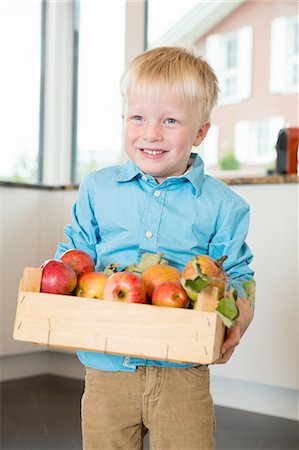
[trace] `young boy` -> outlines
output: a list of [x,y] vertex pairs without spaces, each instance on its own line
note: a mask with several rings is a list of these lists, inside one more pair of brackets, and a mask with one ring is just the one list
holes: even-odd
[[[65,228],[68,244],[59,244],[56,257],[69,248],[79,248],[91,254],[99,271],[112,262],[124,266],[138,262],[143,252],[162,253],[171,265],[181,269],[196,254],[208,254],[215,259],[227,254],[224,268],[233,280],[251,279],[254,273],[248,266],[253,256],[245,242],[249,221],[249,208],[247,203],[220,181],[204,174],[203,162],[198,155],[191,153],[192,147],[200,145],[209,130],[211,109],[216,103],[218,92],[217,79],[208,64],[185,49],[167,47],[153,49],[142,54],[133,61],[122,78],[121,85],[123,100],[123,137],[124,147],[129,159],[124,165],[105,168],[88,175],[81,185],[73,213],[73,223]],[[82,351],[78,351],[78,357],[86,369],[85,391],[82,400],[82,425],[84,449],[114,450],[121,449],[126,450],[141,449],[144,435],[149,429],[151,450],[206,450],[214,448],[214,411],[209,389],[209,368],[204,365],[180,364]],[[248,301],[239,297],[237,303],[241,312],[238,323],[231,328],[222,349],[222,363],[227,361],[252,319],[252,309]]]

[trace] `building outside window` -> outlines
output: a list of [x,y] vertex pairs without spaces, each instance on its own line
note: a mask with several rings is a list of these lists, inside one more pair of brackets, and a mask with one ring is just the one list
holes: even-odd
[[221,94],[220,95],[219,104],[230,104],[237,103],[251,97],[252,73],[252,36],[253,38],[252,28],[248,26],[244,26],[228,33],[219,33],[209,35],[206,40],[205,51],[205,56],[217,75],[219,82]]
[[148,36],[152,35],[158,24],[163,21],[163,27],[154,39],[148,39],[152,47],[164,45],[181,45],[192,49],[207,60],[214,70],[218,78],[221,92],[218,102],[212,113],[212,125],[205,140],[196,150],[203,157],[208,173],[218,176],[234,176],[238,169],[238,176],[257,176],[275,170],[276,152],[275,147],[280,128],[298,126],[298,8],[294,2],[280,2],[279,7],[273,8],[272,2],[253,2],[246,0],[238,2],[194,2],[191,9],[182,9],[176,20],[168,21],[169,5],[167,1],[160,3],[157,10],[155,0],[148,0]]
[[[192,14],[193,9],[199,4],[198,0],[156,0],[147,0],[147,25],[146,47],[150,48],[159,46],[164,36],[168,34],[169,30],[184,19],[188,14]],[[166,43],[170,45],[170,42]]]
[[23,2],[0,2],[0,58],[1,62],[0,81],[0,179],[6,181],[16,181],[30,183],[36,183],[39,178],[40,125],[41,73],[42,19],[42,1],[34,0],[27,0]]
[[226,36],[223,41],[223,50],[221,53],[223,60],[222,67],[223,65],[222,81],[223,79],[223,95],[226,97],[232,97],[236,96],[237,92],[237,37],[236,33],[231,33]]
[[276,155],[275,147],[279,130],[285,126],[285,122],[283,116],[274,116],[264,120],[242,121],[237,121],[235,125],[235,154],[238,160],[241,163],[252,165],[269,164],[275,161]]

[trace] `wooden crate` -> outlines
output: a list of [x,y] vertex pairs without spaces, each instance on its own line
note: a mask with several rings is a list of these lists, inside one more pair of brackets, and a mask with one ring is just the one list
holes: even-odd
[[41,274],[40,269],[30,268],[25,268],[19,291],[13,337],[17,340],[40,344],[52,347],[57,347],[77,349],[132,356],[167,361],[209,364],[219,359],[220,350],[224,337],[225,328],[221,319],[216,313],[201,312],[186,309],[161,307],[151,305],[137,304],[81,298],[73,296],[39,293]]

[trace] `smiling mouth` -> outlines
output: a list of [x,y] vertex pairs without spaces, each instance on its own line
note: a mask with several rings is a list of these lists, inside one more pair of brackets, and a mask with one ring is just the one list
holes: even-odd
[[150,155],[160,155],[166,152],[165,150],[156,149],[154,150],[142,148],[140,150],[144,153]]

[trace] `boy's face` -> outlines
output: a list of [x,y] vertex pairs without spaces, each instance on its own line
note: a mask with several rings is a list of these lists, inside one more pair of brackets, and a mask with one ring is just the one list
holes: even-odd
[[135,93],[127,98],[124,110],[124,145],[127,155],[142,171],[154,177],[160,184],[166,177],[182,175],[186,171],[192,147],[200,144],[204,138],[210,126],[209,122],[202,123],[199,116],[198,107],[179,99],[174,93],[159,99],[152,96],[146,96]]

